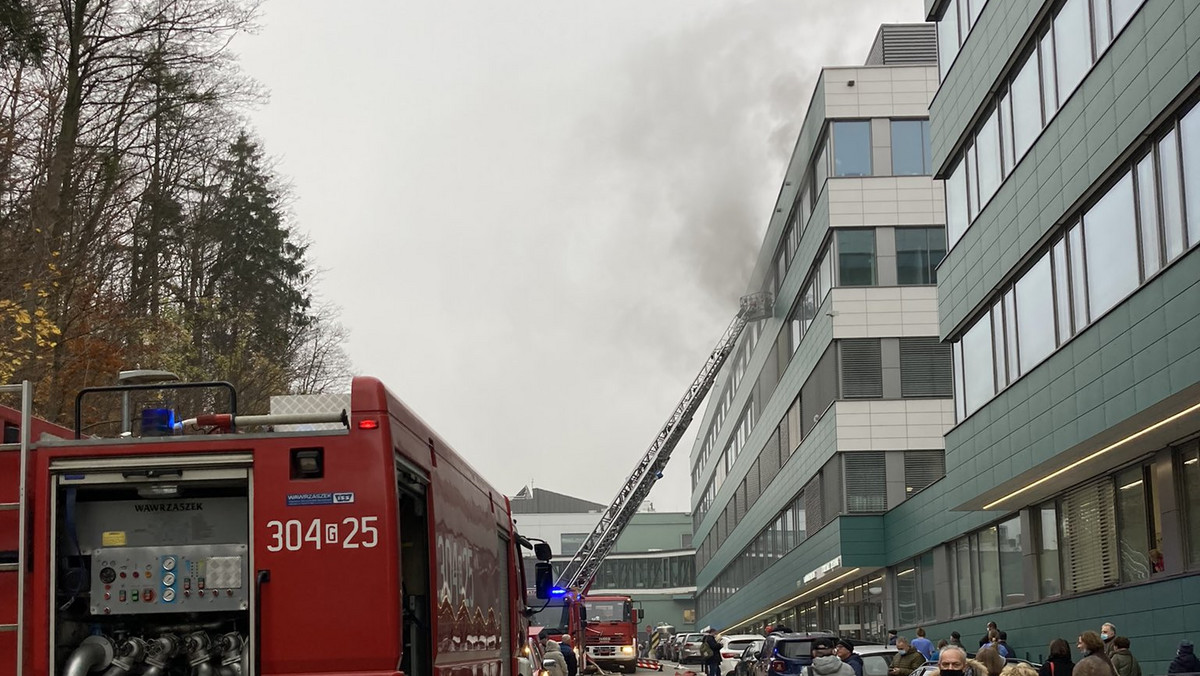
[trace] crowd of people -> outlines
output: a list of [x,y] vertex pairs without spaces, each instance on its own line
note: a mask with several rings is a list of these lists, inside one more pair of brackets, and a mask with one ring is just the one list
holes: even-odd
[[[923,676],[1143,676],[1141,666],[1131,650],[1131,639],[1118,634],[1114,624],[1106,621],[1098,631],[1084,631],[1078,637],[1076,645],[1080,659],[1073,661],[1070,646],[1064,638],[1057,638],[1049,643],[1047,660],[1036,669],[1027,663],[1007,660],[1016,656],[1007,643],[1007,634],[989,621],[986,634],[979,639],[977,651],[969,653],[958,631],[952,631],[949,637],[935,643],[927,637],[924,628],[917,628],[913,639],[898,635],[895,630],[889,631],[888,644],[896,647],[898,652],[893,656],[887,676],[911,676],[913,672],[929,663],[936,663],[936,669],[926,671]],[[813,641],[811,665],[801,676],[864,676],[862,658],[855,651],[853,641],[843,638],[819,637]],[[549,667],[550,676],[578,676],[578,663],[568,635],[564,634],[561,644],[543,635],[542,640],[547,658],[553,661],[553,667]],[[1166,674],[1200,674],[1200,661],[1195,654],[1193,642],[1182,640]],[[720,676],[721,651],[716,632],[710,627],[705,627],[702,634],[705,676]],[[788,632],[787,627],[771,627],[767,632]]]
[[[1118,634],[1115,625],[1106,621],[1098,631],[1084,631],[1078,636],[1076,647],[1079,653],[1078,661],[1073,660],[1070,646],[1064,638],[1055,638],[1048,646],[1048,658],[1037,670],[1025,663],[1007,661],[1015,656],[1007,641],[1007,634],[993,622],[988,622],[986,634],[979,639],[978,647],[972,656],[962,642],[961,635],[956,631],[936,644],[926,638],[924,628],[916,629],[916,638],[910,640],[890,630],[888,643],[899,649],[892,661],[888,676],[910,676],[916,669],[929,662],[937,663],[937,670],[927,672],[926,676],[1143,676],[1141,666],[1131,650],[1131,640]],[[1200,665],[1191,642],[1183,639],[1179,644],[1175,655],[1167,670],[1167,674],[1200,674]]]

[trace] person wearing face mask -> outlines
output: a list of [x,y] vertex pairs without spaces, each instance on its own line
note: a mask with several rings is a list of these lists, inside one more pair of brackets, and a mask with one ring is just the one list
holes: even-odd
[[928,673],[928,676],[986,676],[986,668],[981,664],[973,660],[968,659],[966,651],[962,647],[950,645],[943,649],[939,655],[938,669]]
[[1110,659],[1115,649],[1115,645],[1113,642],[1117,634],[1115,626],[1112,623],[1106,622],[1101,626],[1100,637],[1104,644],[1104,652]]
[[1039,667],[1039,676],[1071,676],[1075,665],[1071,659],[1068,642],[1061,638],[1057,638],[1049,644],[1049,659]]

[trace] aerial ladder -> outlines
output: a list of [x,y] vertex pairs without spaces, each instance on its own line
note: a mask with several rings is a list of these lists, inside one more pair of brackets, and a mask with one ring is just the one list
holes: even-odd
[[[747,325],[771,315],[772,296],[768,293],[762,292],[741,297],[739,310],[678,404],[598,522],[556,581],[555,586],[579,599],[589,591],[599,567],[647,496],[655,482],[660,479],[673,451],[714,383],[722,366],[730,355]],[[576,636],[576,641],[582,651],[585,636]]]

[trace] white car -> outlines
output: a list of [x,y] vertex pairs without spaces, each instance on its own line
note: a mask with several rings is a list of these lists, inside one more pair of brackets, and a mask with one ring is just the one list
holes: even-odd
[[762,644],[764,636],[753,634],[736,634],[734,635],[723,635],[718,637],[721,648],[721,656],[720,673],[725,676],[733,676],[738,662],[745,649],[755,643]]

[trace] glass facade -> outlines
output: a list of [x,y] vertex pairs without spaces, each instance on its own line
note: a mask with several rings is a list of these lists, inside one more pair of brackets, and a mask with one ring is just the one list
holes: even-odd
[[841,121],[832,123],[833,156],[834,160],[834,177],[859,177],[872,175],[870,121],[865,120],[857,121]]
[[892,120],[890,125],[891,139],[892,175],[928,175],[932,173],[932,167],[928,120]]
[[868,286],[876,284],[875,247],[875,230],[871,228],[862,229],[844,229],[836,231],[838,270],[838,286]]
[[895,228],[897,282],[902,285],[936,284],[936,269],[946,254],[945,229],[940,227],[934,228]]
[[[989,105],[990,109],[977,126],[948,180],[947,201],[949,243],[952,248],[1035,140],[1141,4],[1128,0],[1111,7],[1110,0],[1066,0],[1039,28],[1040,37],[1003,81]],[[939,23],[939,47],[942,41],[944,18]],[[966,195],[959,194],[959,182],[965,182]]]
[[[1200,162],[1200,146],[1178,147],[1179,129],[1197,125],[1200,109],[1194,108],[1167,122],[1101,192],[1078,215],[1067,219],[1067,230],[1052,241],[1030,267],[1018,275],[1012,286],[1001,290],[991,305],[954,343],[959,420],[969,415],[1053,352],[1047,352],[1053,326],[1056,350],[1114,307],[1160,270],[1158,251],[1142,249],[1143,243],[1165,243],[1163,249],[1167,263],[1198,243],[1185,225],[1184,198],[1193,199],[1190,191],[1200,189],[1184,182],[1180,169],[1180,157],[1186,162]],[[1157,196],[1157,204],[1147,201]]]

